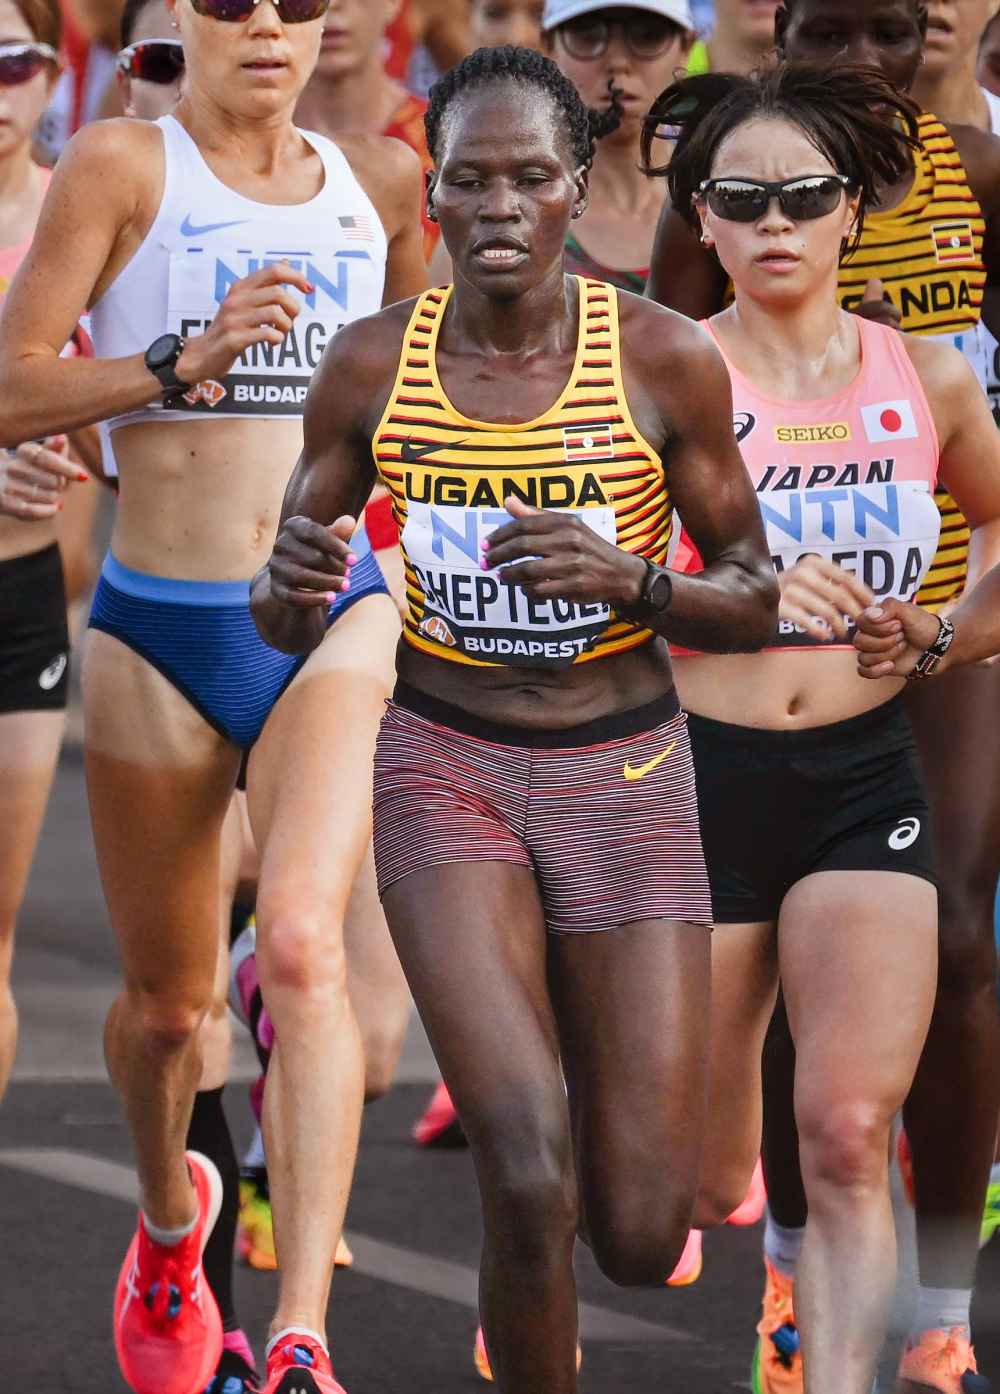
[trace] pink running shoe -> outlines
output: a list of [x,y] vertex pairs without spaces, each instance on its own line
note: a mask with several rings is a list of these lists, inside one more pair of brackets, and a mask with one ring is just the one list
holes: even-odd
[[442,1080],[438,1085],[424,1113],[412,1128],[412,1137],[420,1146],[431,1147],[454,1148],[466,1146],[467,1142],[447,1087]]
[[754,1225],[762,1218],[767,1198],[761,1160],[758,1158],[745,1199],[729,1216],[726,1222],[731,1225],[741,1227]]
[[222,1203],[223,1185],[215,1165],[207,1158],[193,1151],[186,1156],[198,1203],[198,1218],[193,1231],[175,1246],[160,1246],[148,1237],[142,1216],[120,1272],[114,1300],[114,1341],[121,1373],[136,1394],[201,1394],[214,1376],[223,1348],[222,1324],[216,1301],[202,1273],[202,1253],[216,1222]]
[[701,1275],[703,1265],[702,1244],[702,1232],[697,1229],[691,1229],[681,1255],[672,1273],[666,1280],[667,1285],[675,1287],[693,1285]]
[[347,1394],[334,1376],[329,1355],[322,1345],[313,1337],[303,1332],[289,1330],[272,1348],[267,1359],[267,1377],[260,1394]]
[[[476,1370],[482,1380],[492,1383],[494,1378],[488,1357],[483,1330],[481,1326],[477,1328],[473,1357]],[[578,1343],[576,1354],[576,1366],[578,1373],[582,1365],[582,1350]]]

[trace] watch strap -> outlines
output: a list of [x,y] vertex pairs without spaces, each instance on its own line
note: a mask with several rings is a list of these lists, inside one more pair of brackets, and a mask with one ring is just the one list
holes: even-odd
[[914,668],[907,676],[907,681],[920,680],[932,676],[952,644],[955,633],[955,626],[949,619],[937,616],[940,628],[937,639],[920,655]]

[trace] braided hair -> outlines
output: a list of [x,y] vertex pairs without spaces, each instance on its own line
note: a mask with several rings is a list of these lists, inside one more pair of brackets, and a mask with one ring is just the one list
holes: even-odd
[[574,164],[589,169],[593,161],[597,140],[617,129],[621,121],[622,107],[614,91],[609,109],[601,113],[587,107],[575,87],[551,59],[531,49],[507,45],[494,48],[479,48],[447,72],[431,89],[424,123],[431,158],[436,161],[448,113],[464,93],[490,84],[511,83],[535,90],[547,97],[565,125]]
[[[748,76],[711,74],[687,78],[671,85],[657,98],[644,122],[641,143],[643,169],[650,176],[665,174],[674,208],[697,230],[698,220],[695,205],[700,184],[711,177],[713,161],[723,141],[735,129],[757,118],[786,120],[798,128],[839,174],[847,175],[859,200],[858,218],[844,253],[853,252],[860,241],[865,213],[878,202],[879,188],[900,183],[913,168],[912,153],[919,145],[917,126],[918,107],[874,69],[854,66],[832,66],[801,62],[783,62]],[[652,164],[653,142],[666,126],[678,139],[669,164]]]

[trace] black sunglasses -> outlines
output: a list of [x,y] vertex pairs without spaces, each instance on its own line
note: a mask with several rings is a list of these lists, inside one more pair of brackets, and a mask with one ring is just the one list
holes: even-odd
[[685,33],[681,26],[664,17],[649,13],[638,13],[621,19],[587,15],[567,22],[558,27],[556,31],[567,52],[579,61],[593,61],[607,53],[613,32],[620,32],[626,47],[634,58],[651,60],[659,57]]
[[160,85],[168,85],[177,81],[183,74],[185,63],[181,40],[165,39],[150,39],[130,44],[117,54],[117,68],[124,76]]
[[58,65],[58,56],[56,50],[47,44],[39,42],[0,43],[0,86],[14,86],[23,84],[35,77],[47,64]]
[[756,221],[765,215],[772,199],[776,198],[784,215],[794,221],[808,221],[829,215],[836,210],[844,193],[856,188],[855,182],[845,175],[832,174],[800,177],[782,181],[763,181],[740,178],[717,178],[705,180],[699,185],[698,193],[714,215],[727,220],[747,223]]
[[[191,0],[193,9],[200,15],[225,22],[246,22],[262,0]],[[282,23],[291,24],[309,22],[321,18],[329,8],[330,0],[272,0]]]

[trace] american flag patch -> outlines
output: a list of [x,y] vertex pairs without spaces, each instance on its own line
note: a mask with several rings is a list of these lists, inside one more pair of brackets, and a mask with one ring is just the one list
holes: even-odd
[[969,262],[974,258],[974,238],[971,223],[967,221],[959,221],[932,225],[931,232],[937,261],[939,265]]
[[375,232],[370,218],[365,215],[338,216],[338,222],[348,240],[369,241],[375,241]]
[[607,424],[594,426],[572,426],[563,428],[564,458],[570,463],[608,459],[614,457],[614,445],[611,425]]

